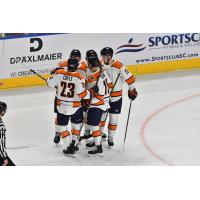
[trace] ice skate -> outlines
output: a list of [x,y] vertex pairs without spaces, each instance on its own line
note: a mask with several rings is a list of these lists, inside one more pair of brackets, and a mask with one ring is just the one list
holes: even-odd
[[88,151],[88,157],[96,156],[101,157],[105,156],[103,154],[103,152],[102,145],[96,145],[98,146],[94,146],[96,147],[90,151]]
[[60,142],[60,135],[57,131],[54,138],[54,143],[57,144]]
[[113,136],[112,138],[112,136],[108,136],[108,145],[110,148],[114,146]]
[[102,133],[102,141],[106,141],[107,135],[104,133]]
[[65,149],[63,151],[64,154],[67,155],[72,156],[74,159],[76,157],[75,154],[77,150],[77,147],[79,151],[79,149],[76,145],[75,147],[75,141],[73,140],[70,145],[71,146],[69,146]]

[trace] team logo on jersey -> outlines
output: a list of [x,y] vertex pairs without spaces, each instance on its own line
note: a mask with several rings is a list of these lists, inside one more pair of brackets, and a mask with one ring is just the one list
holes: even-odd
[[138,52],[142,51],[147,47],[143,47],[142,48],[143,44],[130,44],[133,42],[133,38],[130,38],[128,42],[128,44],[123,45],[119,46],[116,50],[117,51],[116,54],[127,52]]

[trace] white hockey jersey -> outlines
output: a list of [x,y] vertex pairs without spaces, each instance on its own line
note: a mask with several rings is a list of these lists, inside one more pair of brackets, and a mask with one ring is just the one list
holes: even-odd
[[[115,83],[116,82],[116,85],[115,84],[114,89],[111,94],[111,99],[110,97],[111,102],[113,102],[118,101],[121,97],[122,99],[122,94],[123,84],[124,80],[129,86],[129,89],[132,90],[134,89],[134,86],[135,78],[121,62],[117,60],[113,60],[115,61],[110,65],[103,65],[103,69],[107,72],[112,81],[113,86]],[[118,75],[119,77],[117,83],[116,81],[117,79]]]
[[[86,88],[88,89],[94,87],[96,84],[96,82],[99,89],[99,92],[92,98],[90,107],[97,107],[102,109],[103,110],[107,110],[109,107],[109,88],[112,87],[112,82],[108,75],[105,71],[100,72],[100,70],[98,70],[95,72],[94,73],[89,70],[88,71],[86,82]],[[98,80],[98,84],[97,82]]]
[[55,75],[47,80],[47,85],[52,88],[57,88],[57,108],[58,112],[66,115],[70,115],[74,114],[77,110],[77,109],[81,107],[81,99],[90,99],[91,95],[89,91],[85,89],[85,80],[83,76],[81,76],[79,72],[68,72],[66,68],[64,68],[56,71]]

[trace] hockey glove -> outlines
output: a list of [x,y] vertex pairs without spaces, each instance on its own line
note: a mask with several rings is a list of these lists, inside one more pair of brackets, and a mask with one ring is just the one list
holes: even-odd
[[135,90],[130,91],[132,90],[128,90],[128,96],[130,100],[134,101],[136,98],[138,94],[135,88],[133,89]]
[[87,106],[88,108],[91,102],[91,100],[89,99],[82,99],[81,104],[82,102],[82,106],[87,108]]

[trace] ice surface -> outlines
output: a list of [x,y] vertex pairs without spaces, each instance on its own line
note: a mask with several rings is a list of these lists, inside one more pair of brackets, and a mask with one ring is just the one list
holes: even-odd
[[87,150],[83,142],[78,153],[76,158],[65,157],[62,153],[63,145],[62,143],[56,146],[53,142],[54,132],[54,121],[55,115],[53,112],[53,104],[55,91],[46,87],[39,87],[5,91],[0,91],[0,100],[8,103],[8,112],[4,119],[7,129],[7,141],[8,153],[13,160],[18,165],[90,165],[200,165],[200,70],[193,70],[191,71],[177,72],[155,75],[148,75],[137,77],[136,87],[139,94],[138,98],[133,102],[127,138],[124,153],[123,150],[123,140],[129,106],[129,100],[126,94],[127,88],[124,89],[123,108],[121,116],[120,114],[119,124],[115,140],[115,147],[111,150],[107,148],[107,143],[104,142],[104,158],[91,158],[87,157]]

